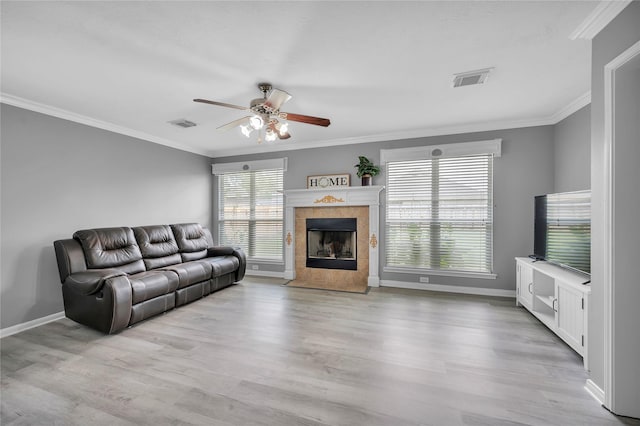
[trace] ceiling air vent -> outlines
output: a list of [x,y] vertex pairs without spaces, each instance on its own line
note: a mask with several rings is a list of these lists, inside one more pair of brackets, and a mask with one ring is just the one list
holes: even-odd
[[488,68],[484,69],[455,74],[454,73],[453,88],[458,87],[467,86],[486,83],[489,74],[494,68]]
[[195,127],[197,124],[193,122],[186,119],[179,119],[171,121],[168,123],[184,128]]

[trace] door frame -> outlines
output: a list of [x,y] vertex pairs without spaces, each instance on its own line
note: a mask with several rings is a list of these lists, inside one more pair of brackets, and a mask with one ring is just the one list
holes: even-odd
[[615,210],[614,198],[615,178],[614,179],[616,138],[615,129],[615,90],[615,77],[616,71],[640,54],[640,40],[607,64],[604,68],[604,153],[605,157],[604,166],[604,203],[605,207],[604,224],[604,280],[603,284],[604,292],[604,399],[604,405],[615,413],[615,389],[613,385],[616,367],[613,362],[616,345],[616,336],[614,331],[615,309],[613,302],[616,289],[616,278],[613,263],[615,256],[615,246],[614,235],[615,225],[613,221]]

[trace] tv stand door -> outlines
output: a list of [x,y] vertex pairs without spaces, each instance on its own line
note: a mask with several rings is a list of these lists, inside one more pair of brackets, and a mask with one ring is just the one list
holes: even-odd
[[533,270],[528,263],[517,261],[517,295],[516,304],[521,304],[531,311],[533,307]]
[[586,301],[583,293],[575,290],[570,287],[559,282],[557,285],[558,312],[557,319],[557,334],[578,353],[584,355],[584,341],[585,337],[584,328],[586,318],[584,309]]

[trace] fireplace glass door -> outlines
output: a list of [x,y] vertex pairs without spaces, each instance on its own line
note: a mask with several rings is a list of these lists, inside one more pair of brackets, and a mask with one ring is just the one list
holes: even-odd
[[307,259],[306,266],[316,268],[357,270],[356,246],[357,242],[357,219],[353,218],[314,218],[312,219],[307,219]]

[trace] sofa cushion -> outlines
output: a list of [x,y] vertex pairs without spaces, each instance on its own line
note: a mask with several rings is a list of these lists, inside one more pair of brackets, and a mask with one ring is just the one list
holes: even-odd
[[130,274],[140,272],[146,270],[142,261],[142,255],[136,241],[132,230],[128,227],[120,227],[116,228],[101,228],[75,231],[74,238],[80,242],[86,259],[87,267],[91,269],[116,268],[126,273]]
[[152,271],[145,271],[129,276],[132,289],[132,303],[135,304],[166,294],[176,291],[179,282],[177,274],[171,271],[154,270]]
[[169,270],[175,272],[179,278],[178,288],[183,288],[210,279],[212,275],[212,267],[209,262],[199,261],[195,261],[191,262],[186,262],[162,268],[165,270]]
[[239,260],[234,256],[220,256],[216,257],[209,257],[205,259],[201,260],[201,262],[207,262],[211,264],[213,269],[212,273],[212,277],[217,277],[231,273],[235,272],[239,266]]
[[208,241],[204,231],[201,225],[197,223],[185,223],[183,224],[175,224],[171,225],[171,229],[172,229],[183,261],[191,261],[201,259],[207,256]]
[[133,231],[143,257],[144,264],[147,270],[159,268],[170,265],[176,264],[182,261],[178,253],[179,249],[170,226],[166,225],[155,225],[151,226],[134,227]]

